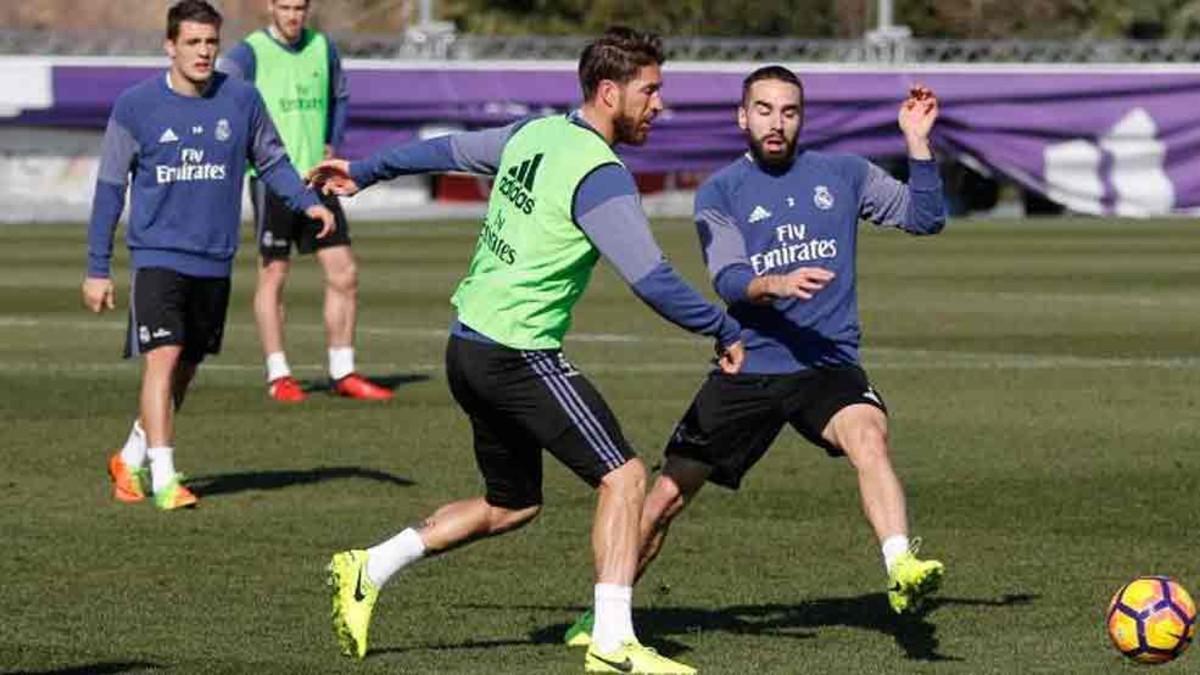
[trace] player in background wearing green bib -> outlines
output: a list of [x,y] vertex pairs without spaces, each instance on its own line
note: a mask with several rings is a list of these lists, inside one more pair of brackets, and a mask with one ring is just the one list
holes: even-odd
[[371,548],[337,553],[329,564],[335,631],[345,653],[361,658],[366,652],[370,616],[380,588],[401,569],[420,559],[530,523],[541,509],[543,448],[598,490],[598,502],[592,534],[595,565],[595,632],[584,663],[587,672],[692,673],[694,669],[661,656],[638,642],[631,620],[632,585],[637,564],[638,529],[647,471],[630,447],[605,400],[560,351],[573,311],[600,256],[612,264],[638,297],[665,318],[690,331],[715,338],[722,371],[738,372],[743,356],[739,324],[703,298],[676,274],[652,237],[632,176],[611,149],[617,143],[642,144],[663,104],[660,94],[662,53],[659,38],[616,27],[586,47],[578,65],[584,104],[572,113],[525,120],[500,128],[463,133],[401,146],[360,161],[327,160],[309,176],[326,190],[348,196],[378,181],[406,174],[456,170],[496,176],[470,269],[451,299],[457,311],[447,349],[447,374],[452,393],[470,419],[474,434],[475,458],[486,485],[486,495],[443,505],[424,521]]
[[[286,209],[280,199],[252,174],[250,185],[260,257],[260,265],[253,307],[266,362],[268,396],[280,402],[301,402],[308,396],[293,376],[284,351],[284,317],[283,290],[290,268],[290,252],[293,245],[299,253],[315,253],[325,277],[324,317],[332,391],[340,395],[361,400],[389,400],[393,393],[356,373],[353,343],[357,309],[357,265],[350,247],[349,226],[336,198],[327,196],[325,203],[335,214],[338,226],[333,235],[317,240],[315,223]],[[324,34],[304,27],[311,8],[309,0],[267,0],[271,25],[248,36],[221,61],[221,68],[228,73],[254,83],[259,90],[296,169],[302,174],[332,154],[344,137],[348,101],[347,84],[335,46]]]

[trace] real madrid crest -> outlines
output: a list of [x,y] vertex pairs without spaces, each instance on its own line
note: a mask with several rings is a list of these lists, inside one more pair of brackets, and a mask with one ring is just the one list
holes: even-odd
[[814,188],[813,200],[814,204],[818,209],[825,210],[830,210],[834,205],[834,198],[828,187],[823,185],[819,185]]
[[223,142],[228,140],[231,136],[231,129],[228,119],[222,118],[218,120],[214,133],[216,139]]

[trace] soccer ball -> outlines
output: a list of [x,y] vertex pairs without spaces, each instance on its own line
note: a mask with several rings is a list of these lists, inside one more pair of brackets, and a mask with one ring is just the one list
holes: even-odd
[[1135,579],[1118,590],[1111,600],[1107,614],[1108,633],[1115,647],[1126,656],[1139,663],[1158,664],[1169,662],[1183,653],[1191,643],[1196,631],[1196,605],[1185,589],[1171,578],[1163,576],[1144,576]]

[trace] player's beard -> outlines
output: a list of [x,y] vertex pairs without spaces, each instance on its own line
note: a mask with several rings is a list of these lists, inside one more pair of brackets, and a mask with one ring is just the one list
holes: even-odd
[[[613,120],[615,143],[619,143],[636,146],[644,144],[648,138],[649,122],[628,114],[622,113]],[[642,130],[643,121],[648,125]]]
[[794,161],[798,135],[789,139],[784,135],[780,135],[784,142],[783,152],[776,154],[768,154],[764,148],[767,137],[756,139],[747,131],[747,137],[752,155],[757,163],[765,168],[775,170],[787,168]]

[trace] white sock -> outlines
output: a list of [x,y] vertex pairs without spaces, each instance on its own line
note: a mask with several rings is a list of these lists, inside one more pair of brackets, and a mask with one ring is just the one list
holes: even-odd
[[334,380],[339,380],[349,375],[355,371],[354,354],[354,347],[335,347],[328,349],[329,369],[330,378]]
[[886,538],[882,543],[881,547],[884,560],[885,571],[890,573],[892,566],[898,558],[909,550],[909,538],[905,535],[894,535]]
[[156,493],[164,489],[175,477],[176,473],[173,461],[173,447],[152,447],[147,450],[150,461],[152,484],[152,490]]
[[425,546],[418,532],[412,528],[408,528],[391,538],[367,550],[368,557],[366,567],[366,572],[371,582],[378,588],[382,588],[392,576],[405,567],[422,558],[425,553]]
[[632,601],[632,587],[601,583],[594,586],[594,625],[592,638],[597,650],[601,653],[609,653],[619,648],[622,642],[636,639],[632,623],[631,607]]
[[268,383],[272,382],[280,378],[290,376],[291,371],[284,352],[275,352],[267,355],[266,362]]
[[138,469],[146,462],[147,447],[145,434],[139,421],[135,418],[128,438],[120,452],[121,458],[126,466],[134,470]]

